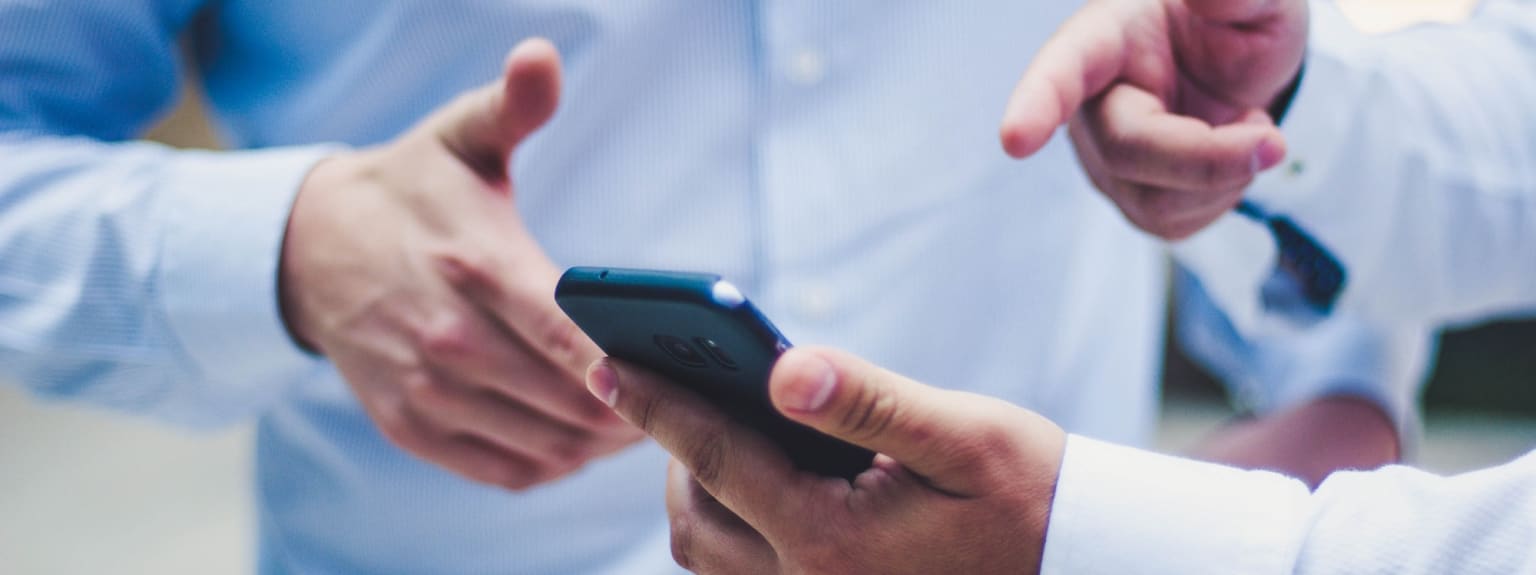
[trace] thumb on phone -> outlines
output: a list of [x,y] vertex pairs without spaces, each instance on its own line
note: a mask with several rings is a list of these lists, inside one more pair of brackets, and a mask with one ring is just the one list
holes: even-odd
[[[779,359],[770,379],[770,394],[775,407],[789,418],[840,439],[882,453],[923,478],[934,487],[955,495],[982,494],[1009,472],[998,462],[1010,462],[1011,454],[1036,452],[1025,447],[1029,442],[1060,435],[1058,427],[1036,414],[993,398],[927,386],[840,351],[807,347],[792,349]],[[1032,434],[1033,429],[1053,432]]]

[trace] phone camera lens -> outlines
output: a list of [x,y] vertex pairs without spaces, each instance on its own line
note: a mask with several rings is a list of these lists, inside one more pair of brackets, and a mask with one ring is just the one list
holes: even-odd
[[654,341],[667,355],[680,364],[691,367],[703,367],[707,364],[705,358],[692,346],[680,338],[668,335],[654,335]]
[[738,363],[715,341],[707,338],[698,337],[693,340],[698,346],[702,348],[723,367],[732,370],[738,370]]

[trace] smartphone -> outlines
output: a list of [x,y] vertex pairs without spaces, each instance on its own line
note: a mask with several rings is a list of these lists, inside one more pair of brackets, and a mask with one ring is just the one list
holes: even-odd
[[873,452],[831,437],[783,417],[771,404],[767,382],[776,359],[792,345],[732,284],[713,274],[592,267],[575,267],[564,273],[557,286],[555,295],[558,306],[611,357],[640,365],[687,387],[721,408],[726,414],[772,439],[798,468],[818,474],[852,479],[871,465]]

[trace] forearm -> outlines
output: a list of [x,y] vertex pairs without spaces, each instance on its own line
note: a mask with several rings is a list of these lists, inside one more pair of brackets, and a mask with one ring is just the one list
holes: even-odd
[[1305,330],[1281,330],[1252,338],[1242,338],[1195,282],[1179,281],[1178,287],[1176,335],[1186,354],[1224,382],[1235,403],[1253,416],[1236,420],[1220,429],[1191,454],[1195,457],[1248,468],[1273,470],[1302,479],[1313,487],[1333,470],[1376,467],[1397,461],[1418,436],[1417,396],[1433,346],[1429,330],[1404,326],[1383,326],[1344,312]]
[[1334,471],[1371,469],[1398,462],[1401,456],[1398,433],[1390,418],[1373,402],[1352,396],[1329,396],[1266,416],[1237,420],[1216,431],[1192,451],[1191,457],[1242,468],[1273,471],[1299,479],[1314,488]]
[[288,384],[307,376],[319,362],[294,349],[277,318],[276,261],[293,188],[325,149],[235,153],[181,152],[150,144],[111,144],[76,138],[29,136],[0,133],[0,244],[6,247],[0,259],[0,326],[0,365],[5,375],[37,393],[101,405],[182,423],[204,425],[236,418],[262,408]]

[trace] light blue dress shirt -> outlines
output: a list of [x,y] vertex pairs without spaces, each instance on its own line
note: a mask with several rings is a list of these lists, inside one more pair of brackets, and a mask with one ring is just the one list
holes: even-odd
[[[593,464],[568,479],[518,494],[479,487],[403,453],[381,438],[329,365],[296,349],[284,332],[275,302],[275,271],[288,207],[306,171],[336,145],[363,146],[387,140],[457,93],[495,78],[506,50],[529,35],[549,36],[566,56],[566,94],[557,118],[517,154],[514,173],[524,217],[557,263],[715,270],[737,281],[794,342],[841,346],[922,381],[994,395],[1040,411],[1076,433],[1134,445],[1146,442],[1153,425],[1166,284],[1164,255],[1090,188],[1061,140],[1027,163],[1011,161],[1000,152],[995,133],[1005,99],[1036,46],[1076,7],[1070,2],[1009,2],[462,0],[227,0],[0,0],[0,370],[37,393],[94,403],[196,426],[256,418],[260,567],[263,573],[655,573],[672,571],[661,495],[665,455],[650,444]],[[186,36],[219,132],[235,152],[185,152],[129,141],[171,105],[180,76],[177,38]]]

